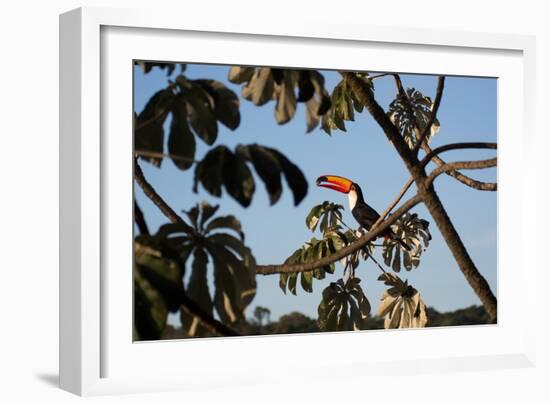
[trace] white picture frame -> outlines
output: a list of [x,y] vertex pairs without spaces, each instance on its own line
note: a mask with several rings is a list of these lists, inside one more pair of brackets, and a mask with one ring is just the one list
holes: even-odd
[[[527,36],[373,27],[339,23],[328,24],[303,18],[300,24],[284,26],[275,21],[217,18],[206,18],[149,10],[128,10],[81,8],[61,15],[60,22],[60,387],[80,395],[145,392],[236,385],[242,386],[289,381],[298,375],[307,378],[339,380],[329,368],[353,369],[355,376],[367,376],[389,370],[392,374],[525,367],[534,365],[534,328],[528,315],[535,315],[535,294],[529,290],[528,278],[536,278],[535,255],[526,253],[529,233],[536,232],[534,220],[523,219],[533,207],[535,186],[525,173],[535,169],[533,132],[534,96],[534,39]],[[300,65],[300,55],[313,47],[334,52],[335,56],[321,65],[312,53],[305,67],[344,68],[350,70],[398,71],[448,74],[498,76],[502,83],[499,87],[499,176],[499,273],[498,277],[499,321],[497,325],[461,328],[424,329],[420,331],[360,332],[143,343],[131,343],[130,282],[124,283],[131,272],[115,275],[108,269],[115,261],[130,268],[132,222],[131,213],[131,151],[126,159],[111,160],[131,146],[131,59],[174,60],[231,64]],[[335,346],[344,353],[329,357],[311,353],[308,362],[301,362],[299,352],[313,351],[321,345]],[[172,52],[174,43],[187,43],[187,57]],[[393,343],[395,351],[382,354],[377,346],[381,343]],[[385,56],[365,67],[365,54]],[[506,212],[519,208],[517,221],[506,220]],[[183,354],[186,358],[169,364],[165,357]],[[108,239],[129,247],[113,251]],[[414,350],[401,347],[405,339],[417,346]],[[343,354],[361,344],[361,354]],[[397,64],[400,54],[409,56],[407,63]],[[212,357],[223,357],[212,370]],[[513,165],[519,150],[523,163]],[[513,192],[514,186],[521,186],[523,193]],[[520,311],[524,320],[513,320]],[[115,130],[123,135],[109,136]]]

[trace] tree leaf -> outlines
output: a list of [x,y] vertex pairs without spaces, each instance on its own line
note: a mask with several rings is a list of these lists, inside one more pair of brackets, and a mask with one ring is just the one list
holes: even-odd
[[310,211],[305,221],[306,222],[306,226],[313,232],[314,232],[319,222],[319,218],[322,211],[323,206],[321,204],[314,206]]
[[262,105],[271,100],[274,89],[274,82],[270,68],[257,68],[254,73],[246,85],[242,88],[242,96],[246,99],[251,101],[258,106]]
[[222,175],[225,159],[232,153],[226,146],[217,146],[209,151],[201,162],[195,167],[194,192],[197,192],[197,185],[199,181],[207,191],[214,196],[220,197],[222,192],[221,189],[223,182]]
[[255,71],[255,67],[250,67],[232,66],[229,71],[228,76],[228,80],[234,83],[239,84],[249,81],[252,77]]
[[226,155],[223,166],[222,175],[223,181],[225,188],[231,197],[232,197],[244,207],[248,207],[250,205],[255,188],[255,184],[250,170],[243,159],[239,156],[229,152]]
[[252,144],[247,146],[239,145],[237,148],[237,153],[252,162],[254,168],[264,183],[269,196],[271,206],[279,200],[282,192],[281,175],[281,167],[278,159],[271,150],[256,144]]
[[[192,166],[195,155],[196,147],[195,139],[188,126],[187,119],[187,114],[183,100],[179,97],[175,103],[172,112],[172,118],[168,143],[168,151],[171,156],[173,156],[172,161],[180,170],[187,170]],[[162,146],[159,151],[162,153]]]
[[296,98],[294,92],[294,87],[297,81],[296,72],[292,70],[283,70],[283,79],[280,85],[275,85],[275,94],[276,100],[275,117],[278,124],[283,124],[288,122],[294,117],[296,110]]
[[232,215],[227,216],[223,216],[217,217],[211,221],[210,221],[205,230],[207,233],[212,231],[215,229],[226,228],[234,230],[240,236],[241,240],[244,240],[244,234],[242,230],[240,221]]
[[285,155],[274,149],[269,149],[274,153],[278,160],[287,183],[293,193],[294,199],[294,205],[296,206],[304,199],[307,194],[308,188],[308,183],[304,175],[298,166],[291,162]]
[[181,303],[181,294],[183,290],[182,273],[182,268],[173,260],[150,253],[150,249],[141,247],[136,242],[135,253],[135,262],[140,274],[159,291],[165,300],[168,308],[171,312],[177,311]]
[[239,110],[239,100],[237,95],[233,91],[229,89],[221,82],[214,80],[196,80],[208,93],[212,98],[214,102],[214,112],[216,119],[230,129],[235,130],[240,124],[241,117]]
[[219,205],[213,205],[213,206],[204,201],[204,202],[201,203],[201,212],[200,225],[200,229],[203,230],[204,228],[205,223],[214,215],[219,208]]
[[[163,108],[169,108],[167,101],[170,93],[165,89],[157,92],[149,99],[141,113],[137,117],[135,122],[134,141],[134,148],[139,151],[144,151],[162,154],[164,145],[164,132],[163,125],[167,115],[167,110]],[[161,166],[162,158],[146,156],[141,156],[140,158],[156,166]]]
[[156,289],[140,275],[138,271],[134,269],[134,326],[137,331],[140,340],[158,340],[166,325],[168,310],[162,297]]
[[193,130],[207,145],[211,145],[215,142],[218,133],[218,129],[215,115],[213,110],[213,106],[210,101],[208,93],[199,85],[193,83],[190,88],[186,88],[183,94],[186,103],[189,122]]

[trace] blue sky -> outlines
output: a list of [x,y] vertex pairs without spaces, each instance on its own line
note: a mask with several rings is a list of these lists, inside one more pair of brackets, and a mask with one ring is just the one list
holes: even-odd
[[[274,120],[274,101],[258,107],[240,97],[241,125],[233,132],[220,124],[216,145],[223,144],[232,149],[238,144],[257,143],[278,149],[301,168],[310,184],[308,194],[298,207],[294,207],[291,193],[287,187],[277,205],[270,206],[263,183],[256,177],[256,191],[251,205],[245,209],[225,194],[220,198],[213,197],[200,187],[197,194],[192,193],[193,169],[182,171],[166,159],[161,170],[141,161],[144,173],[163,198],[178,212],[189,208],[203,200],[220,205],[219,215],[233,214],[240,219],[247,237],[246,241],[260,264],[280,263],[313,235],[305,226],[304,220],[311,207],[325,200],[336,202],[345,206],[344,221],[355,228],[355,222],[347,208],[346,195],[315,186],[315,179],[321,174],[334,174],[348,177],[361,185],[366,201],[380,212],[393,200],[409,177],[407,170],[381,130],[367,112],[357,114],[355,122],[346,122],[347,132],[336,131],[329,137],[319,128],[306,135],[304,106],[299,104],[294,120],[280,127]],[[432,141],[432,147],[460,141],[496,141],[496,102],[497,80],[492,78],[447,77],[438,117],[442,128]],[[497,193],[476,191],[446,176],[440,176],[436,182],[436,189],[475,263],[496,294],[496,215]],[[442,311],[452,310],[480,303],[463,276],[426,209],[420,204],[413,211],[429,221],[433,240],[423,255],[419,268],[398,274],[419,290],[427,305]],[[283,294],[278,285],[279,276],[257,276],[258,286],[257,295],[246,313],[249,317],[256,305],[269,307],[273,320],[286,313],[298,311],[316,319],[322,289],[341,275],[343,268],[337,265],[336,273],[322,281],[314,281],[312,294],[298,289],[298,295]],[[134,109],[139,113],[152,94],[167,84],[166,72],[156,68],[145,76],[137,66],[134,70]],[[365,262],[356,270],[365,292],[375,311],[384,287],[377,279],[380,270],[371,262]],[[187,65],[186,75],[190,78],[211,78],[221,81],[240,95],[241,87],[227,81],[228,66],[196,65]],[[136,199],[144,212],[149,228],[153,231],[168,221],[136,186]],[[404,86],[415,88],[434,99],[437,77],[424,75],[402,75]],[[390,76],[375,80],[375,97],[385,109],[395,96],[395,85]],[[441,156],[448,161],[493,157],[495,151],[465,150],[445,153]],[[479,180],[496,181],[496,169],[468,172]],[[329,91],[339,82],[339,75],[335,72],[323,71]],[[196,158],[201,159],[210,148],[198,140]],[[411,189],[405,198],[412,196],[415,189]]]

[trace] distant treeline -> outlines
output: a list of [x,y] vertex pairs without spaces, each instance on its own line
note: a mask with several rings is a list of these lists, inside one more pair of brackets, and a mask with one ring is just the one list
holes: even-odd
[[[280,334],[303,333],[320,332],[317,321],[299,312],[291,312],[291,313],[281,316],[278,321],[265,321],[252,318],[240,323],[234,325],[233,328],[243,335],[259,335]],[[463,309],[442,313],[430,307],[427,308],[428,322],[428,327],[471,325],[488,324],[488,315],[483,307],[474,305]],[[187,338],[181,329],[168,325],[162,336],[163,339],[176,339]],[[379,329],[383,329],[383,318],[375,316],[368,319],[366,330]]]

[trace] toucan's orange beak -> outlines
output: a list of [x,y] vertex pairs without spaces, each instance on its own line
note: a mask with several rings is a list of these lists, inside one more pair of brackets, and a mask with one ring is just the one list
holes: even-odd
[[346,178],[338,176],[324,175],[326,176],[320,176],[316,181],[317,186],[323,187],[335,190],[344,193],[349,193],[351,187],[353,182]]

